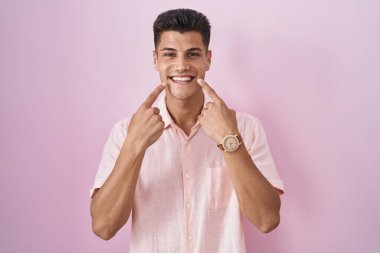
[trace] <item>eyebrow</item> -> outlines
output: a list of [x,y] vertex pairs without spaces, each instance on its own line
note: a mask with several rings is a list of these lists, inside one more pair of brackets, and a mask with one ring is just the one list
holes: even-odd
[[[195,51],[202,51],[202,49],[198,47],[192,47],[194,48],[187,49],[186,52]],[[176,49],[172,48],[164,47],[166,48],[163,48],[159,51],[177,51]]]

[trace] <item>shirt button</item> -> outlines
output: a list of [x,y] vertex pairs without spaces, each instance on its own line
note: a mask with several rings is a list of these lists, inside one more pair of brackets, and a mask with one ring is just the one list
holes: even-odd
[[189,208],[190,206],[189,202],[187,205],[186,203],[186,207]]
[[188,240],[192,240],[192,237],[190,236],[188,236]]
[[189,172],[188,174],[187,172],[185,175],[186,178],[189,178],[190,176]]

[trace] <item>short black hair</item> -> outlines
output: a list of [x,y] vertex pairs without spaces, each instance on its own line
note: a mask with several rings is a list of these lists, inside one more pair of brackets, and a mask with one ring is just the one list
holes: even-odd
[[197,11],[190,9],[185,9],[181,8],[177,9],[169,10],[158,15],[153,25],[154,39],[155,48],[158,45],[162,32],[167,31],[176,31],[182,33],[191,31],[195,31],[200,33],[204,44],[207,50],[209,45],[210,39],[211,28],[210,23],[207,17],[203,14]]

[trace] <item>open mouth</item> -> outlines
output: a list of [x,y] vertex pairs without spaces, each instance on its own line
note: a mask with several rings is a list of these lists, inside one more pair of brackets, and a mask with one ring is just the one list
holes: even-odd
[[187,84],[194,80],[195,76],[169,76],[169,79],[176,83],[181,84]]

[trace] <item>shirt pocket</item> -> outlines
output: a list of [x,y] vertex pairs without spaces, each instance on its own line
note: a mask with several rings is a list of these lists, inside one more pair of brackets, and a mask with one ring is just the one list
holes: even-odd
[[211,211],[215,211],[219,209],[227,207],[231,203],[233,191],[233,186],[232,182],[227,173],[227,167],[209,167],[208,170],[208,184],[207,182],[208,190],[208,209]]

